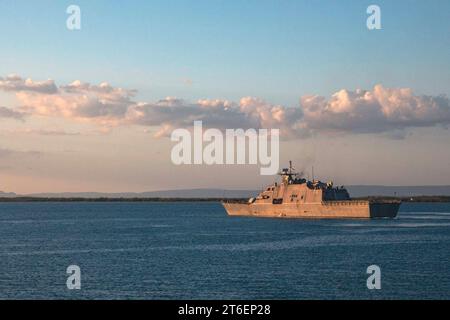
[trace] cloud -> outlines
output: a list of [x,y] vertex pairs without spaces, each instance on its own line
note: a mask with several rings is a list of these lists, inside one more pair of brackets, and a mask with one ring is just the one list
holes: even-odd
[[1,148],[0,146],[0,158],[14,157],[14,159],[17,159],[17,156],[28,156],[37,157],[41,155],[42,153],[38,151],[22,151],[4,148]]
[[[81,121],[87,121],[98,124],[102,129],[122,125],[139,125],[158,128],[155,136],[167,136],[174,128],[191,127],[194,120],[202,120],[205,127],[212,127],[221,129],[232,128],[279,128],[283,138],[302,138],[314,133],[382,133],[397,138],[405,137],[404,129],[419,127],[448,126],[450,122],[450,102],[446,96],[437,96],[415,95],[410,88],[386,88],[378,84],[371,90],[340,90],[328,98],[315,95],[308,95],[300,98],[300,105],[293,107],[271,104],[255,97],[245,97],[236,102],[217,99],[204,99],[193,102],[171,97],[154,102],[140,102],[135,100],[136,91],[112,86],[105,82],[98,85],[94,85],[76,80],[69,85],[57,86],[49,79],[55,88],[44,90],[45,84],[49,86],[49,82],[34,82],[30,79],[23,81],[19,76],[11,76],[0,82],[0,89],[13,91],[27,113],[51,116],[60,116]],[[16,85],[2,85],[5,81]]]
[[450,122],[450,100],[444,96],[415,96],[410,88],[393,89],[385,88],[381,85],[377,85],[371,90],[358,90],[354,91],[342,90],[332,95],[330,99],[318,96],[305,96],[301,98],[301,105],[304,112],[304,122],[308,129],[318,131],[324,130],[329,131],[360,133],[377,133],[400,130],[415,127],[424,127],[440,125],[447,126]]
[[183,78],[182,81],[184,85],[188,86],[192,86],[194,83],[194,81],[192,79],[188,78]]
[[28,128],[26,129],[20,129],[6,130],[0,131],[0,133],[13,134],[29,134],[34,135],[53,136],[77,136],[82,134],[79,132],[72,132],[59,129],[32,129]]
[[10,156],[12,153],[12,151],[8,149],[0,148],[0,158],[7,157],[5,156]]
[[18,120],[22,120],[23,119],[25,115],[24,113],[15,111],[9,108],[3,107],[0,106],[0,118],[9,118]]
[[13,74],[3,78],[0,77],[0,90],[16,92],[24,91],[29,92],[34,92],[46,94],[52,94],[57,93],[58,89],[53,80],[48,80],[40,82],[36,82],[30,79],[24,79],[17,75]]
[[194,103],[189,103],[179,99],[171,98],[167,98],[156,103],[142,103],[132,106],[127,113],[127,121],[130,123],[152,126],[159,126],[159,130],[155,135],[162,136],[169,134],[174,128],[185,127],[192,127],[194,120],[201,120],[205,126],[222,129],[231,128],[278,128],[286,135],[292,135],[295,119],[301,118],[301,109],[285,108],[281,106],[272,105],[255,98],[248,97],[241,99],[239,103],[236,103],[225,100],[210,100],[208,99],[200,100]]
[[16,96],[20,102],[24,105],[23,110],[28,113],[49,116],[61,116],[78,120],[82,120],[96,122],[101,125],[117,125],[124,120],[128,109],[136,103],[130,100],[136,91],[112,87],[107,83],[102,83],[98,86],[76,81],[68,85],[59,87],[57,94],[43,94],[25,91],[17,92]]

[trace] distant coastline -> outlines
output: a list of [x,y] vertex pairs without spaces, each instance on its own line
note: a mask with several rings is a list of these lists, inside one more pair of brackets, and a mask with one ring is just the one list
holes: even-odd
[[[258,194],[261,190],[230,190],[224,189],[204,188],[202,189],[186,189],[166,190],[135,193],[131,192],[114,193],[94,192],[72,192],[50,193],[20,194],[0,191],[0,202],[112,202],[218,202],[223,200],[227,201],[231,200],[246,201],[250,198]],[[450,185],[436,186],[367,186],[355,185],[347,187],[353,199],[398,199],[404,202],[450,202]]]
[[[194,189],[177,189],[142,192],[117,192],[113,193],[103,192],[55,192],[24,194],[20,194],[11,192],[4,192],[0,191],[0,199],[7,198],[45,198],[60,199],[64,198],[71,199],[97,199],[110,198],[117,201],[117,199],[150,199],[163,199],[159,201],[166,201],[166,199],[201,199],[230,199],[241,199],[253,197],[259,193],[261,189],[240,189],[235,190],[231,189],[205,188],[198,188]],[[402,198],[419,197],[450,197],[450,185],[420,186],[393,186],[371,185],[345,185],[352,198],[373,197],[398,197]]]
[[[11,202],[210,202],[233,201],[247,202],[248,198],[200,198],[196,197],[192,198],[182,197],[176,197],[172,198],[168,197],[136,198],[121,198],[101,197],[97,198],[75,197],[72,198],[68,197],[63,197],[59,198],[55,197],[34,197],[21,196],[17,197],[0,197],[0,202],[6,203]],[[358,200],[400,200],[403,202],[427,202],[431,203],[435,202],[448,203],[450,202],[450,196],[424,196],[402,197],[388,197],[380,196],[374,197],[357,197],[351,199]]]
[[233,201],[247,201],[247,198],[182,198],[166,198],[162,197],[148,198],[114,198],[110,197],[90,198],[77,197],[73,198],[67,197],[63,197],[59,198],[55,197],[15,197],[1,198],[0,196],[0,202],[210,202]]

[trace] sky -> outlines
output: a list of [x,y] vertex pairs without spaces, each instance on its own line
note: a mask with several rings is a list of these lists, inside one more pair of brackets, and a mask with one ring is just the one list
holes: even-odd
[[[235,189],[252,189],[273,181],[274,176],[261,176],[257,165],[173,165],[170,156],[173,145],[169,138],[171,130],[191,127],[194,120],[203,120],[205,126],[217,128],[279,128],[281,133],[280,160],[282,166],[292,159],[297,169],[307,172],[314,166],[317,177],[342,184],[421,185],[450,184],[450,155],[448,127],[450,123],[450,1],[306,1],[296,0],[202,1],[41,1],[1,0],[0,6],[0,190],[21,193],[74,191],[95,191],[114,192],[209,187]],[[381,30],[369,30],[366,25],[367,6],[377,4],[381,11]],[[69,30],[66,25],[68,6],[73,4],[81,7],[81,30]]]

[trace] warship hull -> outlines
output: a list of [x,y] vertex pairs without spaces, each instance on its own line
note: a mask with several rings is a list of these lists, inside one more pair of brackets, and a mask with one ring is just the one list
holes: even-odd
[[400,201],[375,201],[346,200],[342,201],[325,201],[314,203],[273,204],[271,203],[249,203],[227,202],[222,203],[229,216],[248,216],[257,217],[280,218],[333,218],[337,219],[344,218],[362,219],[377,218],[396,218],[399,209]]

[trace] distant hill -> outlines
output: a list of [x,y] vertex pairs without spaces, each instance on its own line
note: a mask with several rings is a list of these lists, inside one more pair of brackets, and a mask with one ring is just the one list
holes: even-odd
[[[83,193],[46,193],[32,194],[27,196],[40,197],[56,197],[61,198],[68,197],[99,198],[103,197],[108,198],[150,198],[154,197],[169,198],[244,198],[253,196],[261,190],[234,190],[212,189],[181,189],[179,190],[169,190],[148,192],[136,193],[93,193],[89,192]],[[352,197],[377,196],[416,196],[423,195],[427,196],[436,195],[450,196],[450,186],[386,186],[356,185],[347,187]]]
[[12,197],[16,197],[17,195],[17,194],[10,192],[12,193],[8,193],[1,191],[0,192],[0,198]]
[[[45,198],[248,198],[257,194],[261,190],[234,190],[212,189],[182,189],[178,190],[169,190],[135,193],[128,192],[120,193],[79,192],[55,193],[39,193],[23,195],[23,196]],[[346,186],[352,197],[379,196],[396,196],[400,197],[419,196],[450,196],[450,186],[387,186],[365,185]],[[0,197],[14,197],[21,196],[14,193],[10,193],[0,192]]]
[[250,197],[259,191],[252,190],[234,190],[212,189],[184,189],[180,190],[169,190],[135,193],[100,193],[92,192],[70,193],[44,193],[28,194],[27,196],[33,197],[58,198],[242,198]]
[[365,185],[355,185],[353,186],[348,186],[347,188],[349,192],[352,197],[377,196],[396,196],[400,197],[419,196],[450,196],[450,186],[387,186]]

